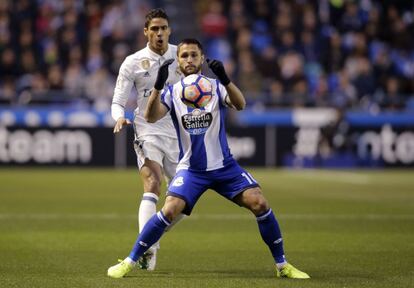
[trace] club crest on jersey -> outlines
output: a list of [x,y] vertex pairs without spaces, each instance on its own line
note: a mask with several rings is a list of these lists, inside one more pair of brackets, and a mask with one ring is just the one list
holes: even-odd
[[149,97],[151,95],[152,91],[152,89],[144,89],[143,96],[145,98]]
[[182,118],[182,122],[183,126],[189,134],[194,135],[198,135],[206,133],[207,129],[210,127],[213,118],[211,113],[210,112],[206,112],[199,109],[194,109],[193,111],[188,114],[183,115]]
[[143,68],[141,69],[148,70],[150,67],[150,60],[148,59],[144,59],[138,64]]

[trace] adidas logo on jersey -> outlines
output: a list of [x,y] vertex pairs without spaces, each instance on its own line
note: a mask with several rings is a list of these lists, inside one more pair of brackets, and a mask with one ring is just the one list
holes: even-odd
[[181,177],[177,177],[174,181],[172,185],[173,186],[178,187],[183,185],[184,183],[183,177],[179,176]]

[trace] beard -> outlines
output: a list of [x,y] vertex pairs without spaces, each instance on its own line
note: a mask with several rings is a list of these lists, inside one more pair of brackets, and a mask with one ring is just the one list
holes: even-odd
[[200,65],[196,66],[195,65],[187,67],[187,69],[181,66],[180,67],[180,71],[186,76],[193,74],[197,74],[201,71],[202,65],[201,63]]

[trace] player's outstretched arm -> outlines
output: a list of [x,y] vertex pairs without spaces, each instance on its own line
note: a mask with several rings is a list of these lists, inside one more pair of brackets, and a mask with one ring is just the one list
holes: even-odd
[[225,88],[229,96],[230,101],[233,106],[238,110],[242,110],[246,107],[246,102],[243,94],[240,90],[235,84],[231,82],[227,75],[224,67],[222,62],[217,60],[213,60],[207,59],[207,62],[209,67],[212,71],[218,78],[221,83]]
[[168,78],[168,69],[169,65],[173,63],[175,59],[168,59],[161,65],[158,71],[157,78],[148,101],[146,109],[144,116],[147,122],[153,123],[165,116],[168,111],[166,107],[160,103],[160,95],[163,88]]
[[244,96],[240,90],[234,83],[230,82],[227,86],[225,86],[227,92],[231,103],[234,107],[235,108],[239,111],[244,109],[246,105],[246,102]]
[[149,98],[144,116],[147,122],[152,123],[156,122],[157,121],[166,115],[168,111],[166,107],[165,106],[161,104],[160,99],[161,91],[154,89],[153,89]]

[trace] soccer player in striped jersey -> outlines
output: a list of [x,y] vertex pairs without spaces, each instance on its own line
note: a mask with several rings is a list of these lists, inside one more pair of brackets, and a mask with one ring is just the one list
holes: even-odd
[[[304,279],[310,278],[308,274],[299,270],[287,262],[284,253],[282,236],[278,223],[256,180],[233,159],[227,143],[224,124],[226,110],[230,108],[241,110],[245,108],[245,99],[242,93],[235,84],[230,81],[221,62],[216,60],[207,61],[210,68],[219,80],[209,78],[213,86],[213,94],[211,100],[205,107],[198,109],[190,108],[181,101],[180,83],[170,86],[161,93],[168,75],[168,67],[175,60],[169,59],[159,69],[157,78],[146,109],[145,116],[149,122],[156,122],[167,114],[171,115],[179,139],[180,157],[176,175],[169,185],[166,200],[162,210],[152,217],[142,231],[128,257],[120,263],[109,268],[108,275],[113,278],[121,278],[131,271],[139,257],[154,243],[159,240],[165,230],[180,213],[190,215],[193,208],[200,196],[208,189],[212,189],[221,195],[237,204],[250,210],[256,218],[261,236],[269,248],[274,259],[277,277]],[[180,69],[184,75],[199,74],[204,60],[202,45],[195,39],[185,39],[178,46],[178,54],[177,59]],[[188,125],[187,121],[193,121],[195,125]],[[190,127],[203,127],[203,129],[194,129]],[[206,121],[198,124],[197,121]]]
[[[137,157],[137,164],[143,184],[144,192],[139,208],[138,216],[139,230],[141,232],[146,223],[156,212],[156,205],[160,194],[160,190],[163,173],[169,181],[174,176],[179,154],[177,138],[170,116],[166,115],[156,123],[149,123],[145,121],[144,112],[160,66],[166,59],[175,58],[177,47],[168,43],[171,31],[166,13],[161,9],[152,9],[146,16],[144,32],[148,42],[146,47],[127,57],[122,64],[118,75],[111,108],[112,117],[116,122],[113,133],[119,133],[125,126],[132,123],[125,116],[125,107],[132,88],[135,87],[137,94],[137,107],[134,113],[134,127],[135,137],[134,146]],[[139,267],[143,269],[154,270],[156,263],[156,253],[159,246],[156,242],[139,260]],[[173,84],[181,79],[181,73],[175,63],[169,67],[169,76],[166,82]]]

